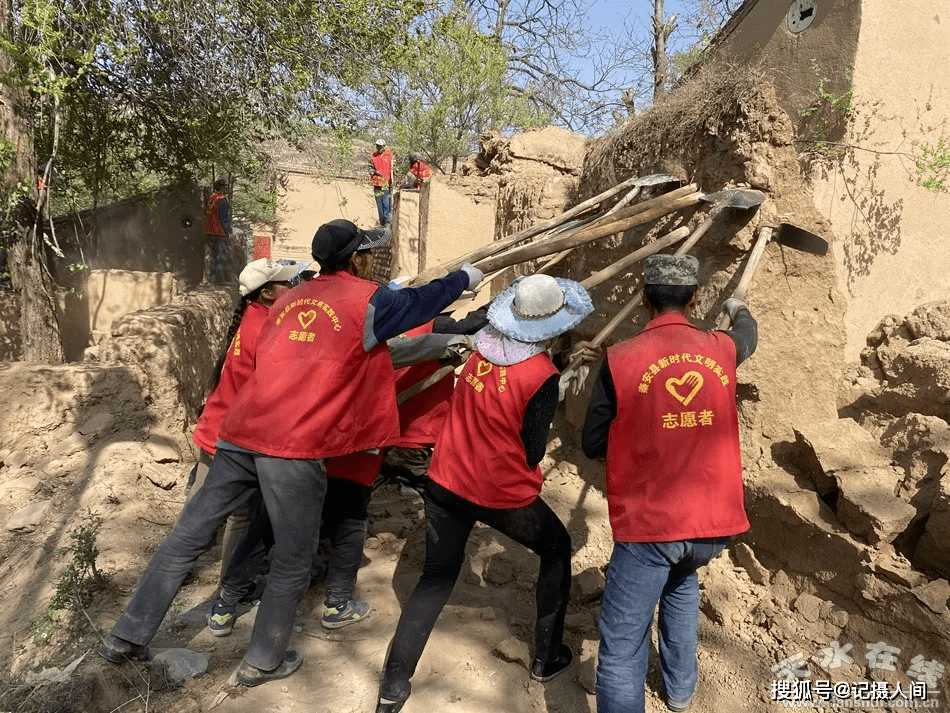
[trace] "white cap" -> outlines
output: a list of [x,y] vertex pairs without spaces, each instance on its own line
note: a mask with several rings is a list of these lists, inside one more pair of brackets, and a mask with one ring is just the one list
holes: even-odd
[[280,259],[262,258],[248,263],[239,275],[239,288],[242,296],[246,296],[270,282],[286,282],[292,280],[309,267],[312,261],[301,261],[289,259]]
[[376,146],[384,146],[386,145],[386,141],[382,139],[378,139],[374,142]]

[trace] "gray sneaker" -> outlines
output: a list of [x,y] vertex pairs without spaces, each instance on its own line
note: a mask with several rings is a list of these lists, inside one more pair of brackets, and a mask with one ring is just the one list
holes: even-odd
[[343,627],[364,620],[370,612],[371,606],[368,602],[364,602],[350,599],[345,605],[337,607],[325,607],[324,614],[321,623],[324,628],[329,629],[334,629]]

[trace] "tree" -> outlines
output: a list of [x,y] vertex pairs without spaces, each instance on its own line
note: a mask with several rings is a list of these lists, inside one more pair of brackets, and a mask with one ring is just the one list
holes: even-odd
[[[301,124],[354,127],[357,115],[350,92],[375,62],[391,61],[392,51],[424,5],[424,0],[289,0],[275,3],[214,0],[22,0],[14,13],[10,7],[0,47],[9,63],[0,80],[10,91],[22,94],[32,126],[33,154],[54,157],[61,178],[51,190],[70,201],[70,207],[88,207],[106,199],[128,196],[155,182],[195,181],[217,167],[223,172],[237,173],[260,157],[262,140],[278,136],[293,139]],[[43,242],[43,211],[34,220],[4,225],[4,234],[17,234],[24,262],[17,267],[18,286],[23,290],[36,274],[49,276]],[[24,348],[37,359],[56,361],[56,354],[41,355],[31,350],[54,310],[53,285],[43,284],[49,306],[47,319],[28,318],[27,304],[38,303],[35,295],[22,295]],[[27,177],[19,166],[17,184]]]
[[456,170],[459,156],[467,155],[476,149],[478,135],[488,127],[503,130],[542,123],[545,117],[533,109],[529,95],[512,93],[506,84],[507,63],[505,53],[493,38],[479,31],[471,17],[459,6],[449,12],[435,17],[429,31],[401,48],[397,56],[397,68],[379,74],[376,83],[369,88],[369,94],[377,99],[383,118],[382,124],[395,139],[396,145],[420,151],[437,167],[449,156],[452,160],[452,172]]

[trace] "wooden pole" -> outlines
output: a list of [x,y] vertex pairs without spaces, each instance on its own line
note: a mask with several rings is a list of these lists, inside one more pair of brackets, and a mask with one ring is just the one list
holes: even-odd
[[419,274],[407,283],[408,286],[416,286],[445,275],[459,268],[463,262],[475,262],[496,254],[511,246],[547,231],[581,214],[627,189],[635,186],[640,177],[633,177],[555,217],[529,227],[512,235],[479,248],[453,260]]
[[418,245],[418,273],[422,273],[426,270],[427,252],[427,244],[429,221],[429,215],[431,180],[422,180],[419,190],[419,209],[418,224],[419,228]]
[[590,289],[623,272],[651,255],[659,252],[665,248],[685,238],[690,234],[687,227],[683,226],[660,238],[642,247],[580,282],[585,289]]
[[[746,266],[732,297],[738,299],[743,300],[767,244],[773,235],[774,229],[768,226],[762,226],[759,230],[756,242],[749,254]],[[729,325],[730,319],[729,314],[723,314],[718,323],[717,329],[724,330]]]

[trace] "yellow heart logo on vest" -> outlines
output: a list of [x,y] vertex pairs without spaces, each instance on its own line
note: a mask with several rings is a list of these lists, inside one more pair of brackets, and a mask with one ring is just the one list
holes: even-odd
[[493,364],[486,361],[480,360],[476,366],[476,374],[478,377],[482,377],[491,372]]
[[298,320],[304,330],[315,320],[317,316],[317,312],[314,310],[308,310],[310,311],[302,312],[298,313]]
[[[667,390],[679,401],[685,406],[689,404],[702,387],[704,382],[702,375],[695,371],[689,371],[680,378],[671,378],[666,381],[665,385]],[[684,396],[681,392],[686,392]]]

